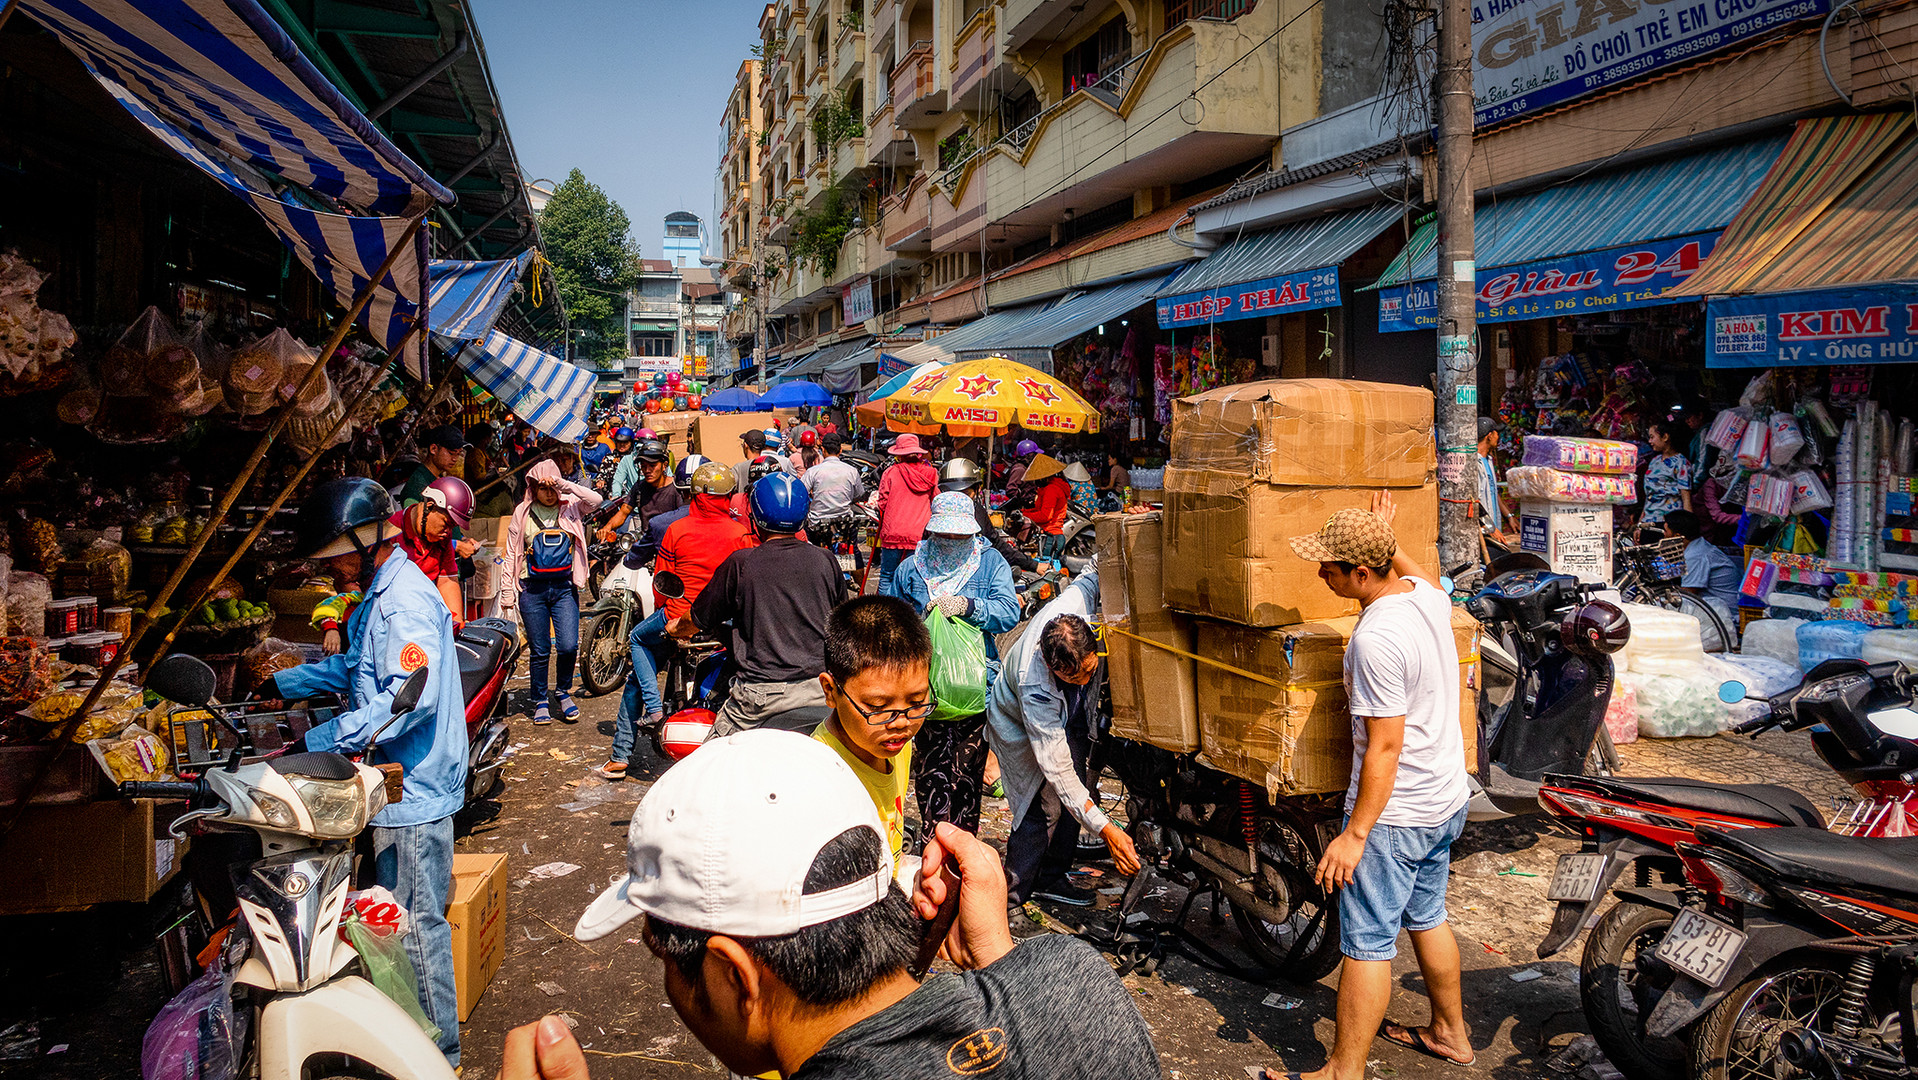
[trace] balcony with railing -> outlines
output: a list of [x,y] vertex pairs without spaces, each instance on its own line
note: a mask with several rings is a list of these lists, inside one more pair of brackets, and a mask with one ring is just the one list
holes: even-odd
[[831,152],[831,175],[836,178],[845,176],[857,170],[865,168],[867,164],[867,139],[863,137],[851,137],[833,146]]
[[955,37],[952,52],[950,84],[950,100],[954,109],[977,110],[986,94],[988,75],[994,66],[997,42],[993,10],[989,5],[969,19]]
[[947,94],[938,77],[932,40],[918,40],[913,43],[890,73],[895,126],[902,128],[927,127],[929,121],[936,121],[936,114],[945,111]]
[[1257,0],[1167,0],[1165,5],[1166,13],[1165,29],[1170,30],[1187,21],[1201,19],[1234,20],[1243,15],[1253,7]]
[[843,92],[856,80],[864,75],[866,61],[866,34],[862,31],[842,29],[834,44],[834,56],[832,82],[833,89]]
[[865,124],[866,132],[866,144],[872,156],[870,160],[875,164],[896,164],[884,159],[889,144],[898,136],[892,121],[892,103],[889,96],[882,100],[877,108],[867,115]]
[[880,229],[885,247],[891,251],[909,254],[923,254],[930,251],[931,223],[931,198],[928,179],[922,174],[915,177],[901,190],[890,196],[882,203]]
[[[1005,0],[1001,21],[1003,29],[1003,48],[1009,52],[1018,50],[1043,33],[1058,33],[1061,26],[1066,26],[1074,8],[1086,7],[1086,0]],[[1090,23],[1079,23],[1082,28]]]
[[974,152],[951,167],[934,175],[931,185],[932,193],[930,203],[931,249],[936,252],[960,250],[977,250],[979,230],[986,223],[984,194],[986,187],[983,167],[987,156],[984,152]]

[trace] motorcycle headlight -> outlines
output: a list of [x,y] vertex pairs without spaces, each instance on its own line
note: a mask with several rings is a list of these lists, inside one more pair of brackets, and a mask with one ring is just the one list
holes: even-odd
[[331,781],[304,777],[289,777],[290,784],[307,808],[312,819],[314,835],[323,838],[349,838],[364,830],[367,820],[367,798],[358,780]]
[[298,822],[296,813],[285,801],[266,792],[255,790],[250,793],[252,799],[269,824],[279,829],[293,829],[297,827]]

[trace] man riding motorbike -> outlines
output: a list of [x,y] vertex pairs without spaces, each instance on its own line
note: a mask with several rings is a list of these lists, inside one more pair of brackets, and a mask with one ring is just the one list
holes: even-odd
[[635,479],[622,488],[616,477],[612,499],[624,498],[624,504],[618,507],[598,532],[597,537],[602,543],[610,543],[626,532],[629,519],[638,514],[637,526],[642,533],[652,516],[677,510],[681,504],[680,494],[672,482],[668,469],[669,452],[662,441],[654,438],[637,440],[628,459],[636,464]]

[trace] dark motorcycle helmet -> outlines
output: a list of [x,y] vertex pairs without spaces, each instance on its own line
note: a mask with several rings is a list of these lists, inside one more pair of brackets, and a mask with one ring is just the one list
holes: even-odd
[[754,523],[766,531],[776,533],[794,533],[803,527],[810,510],[810,495],[801,481],[789,474],[775,473],[758,480],[753,486],[750,498],[750,506]]
[[675,468],[674,479],[675,486],[683,492],[690,493],[694,473],[703,465],[707,463],[708,459],[698,454],[688,454],[678,462]]
[[664,442],[656,438],[640,439],[636,444],[632,452],[636,460],[641,461],[662,463],[669,460],[670,454]]
[[319,485],[301,504],[296,522],[297,551],[306,559],[330,558],[356,550],[363,554],[382,541],[399,532],[387,522],[396,510],[388,491],[373,480],[357,477],[346,477],[327,481]]
[[1561,640],[1567,649],[1584,656],[1595,657],[1615,653],[1624,647],[1630,636],[1629,618],[1619,606],[1604,600],[1591,600],[1572,608],[1563,618],[1560,628]]

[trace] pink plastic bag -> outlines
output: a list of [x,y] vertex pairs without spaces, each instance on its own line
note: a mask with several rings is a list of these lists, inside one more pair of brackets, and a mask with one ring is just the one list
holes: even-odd
[[142,1080],[234,1080],[238,1075],[246,1026],[245,1013],[233,1008],[231,977],[217,963],[162,1007],[146,1030],[141,1049]]
[[1639,736],[1637,697],[1635,688],[1622,680],[1615,683],[1604,717],[1604,725],[1614,744],[1619,745],[1635,742]]

